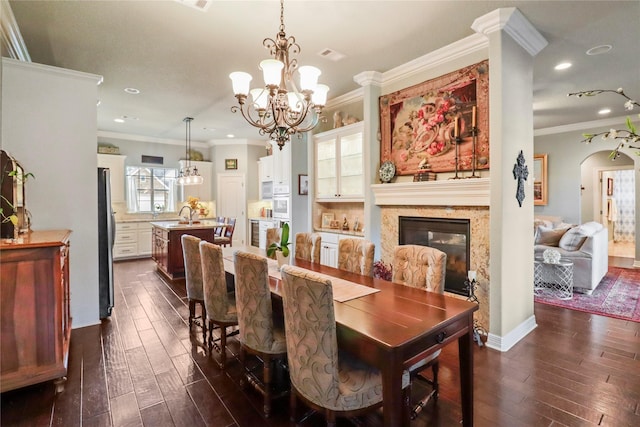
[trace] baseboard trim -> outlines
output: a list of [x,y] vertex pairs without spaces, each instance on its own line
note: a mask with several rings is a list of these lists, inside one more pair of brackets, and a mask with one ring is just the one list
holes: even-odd
[[527,319],[511,331],[504,336],[500,336],[490,333],[488,334],[488,338],[486,343],[487,347],[503,352],[505,352],[512,348],[515,344],[521,340],[538,326],[535,319],[535,315],[533,315]]

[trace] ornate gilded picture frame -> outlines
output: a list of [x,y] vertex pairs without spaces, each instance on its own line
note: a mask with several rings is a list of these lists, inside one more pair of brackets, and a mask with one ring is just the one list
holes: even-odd
[[488,61],[485,60],[428,81],[379,97],[381,136],[381,163],[387,160],[393,161],[396,166],[396,175],[412,175],[425,168],[434,172],[450,172],[456,170],[456,150],[458,153],[458,171],[472,170],[474,139],[471,131],[474,127],[478,130],[475,145],[475,170],[489,169],[489,141],[488,108],[489,87],[488,76]]

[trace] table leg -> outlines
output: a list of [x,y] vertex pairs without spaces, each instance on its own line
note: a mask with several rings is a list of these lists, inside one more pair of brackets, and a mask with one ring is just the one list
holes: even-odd
[[381,367],[383,379],[383,406],[384,426],[391,427],[403,426],[403,421],[404,403],[402,399],[403,395],[402,390],[402,381],[403,365],[402,361],[397,360],[393,357]]
[[459,361],[462,411],[463,423],[464,427],[473,427],[473,333],[473,317],[471,313],[469,319],[468,332],[460,337],[458,341],[459,349]]

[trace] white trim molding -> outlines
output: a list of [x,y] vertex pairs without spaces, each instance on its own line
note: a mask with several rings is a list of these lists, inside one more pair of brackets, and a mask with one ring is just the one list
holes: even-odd
[[531,316],[511,331],[504,336],[500,336],[490,333],[488,334],[488,338],[486,343],[487,347],[503,352],[509,351],[512,347],[537,327],[535,316]]
[[469,179],[397,183],[391,184],[372,184],[371,188],[374,194],[375,205],[401,205],[444,206],[489,206],[490,200],[490,178],[479,178],[477,179]]
[[1,42],[5,47],[11,58],[26,62],[31,62],[31,58],[15,18],[8,0],[2,0],[0,3],[0,28]]

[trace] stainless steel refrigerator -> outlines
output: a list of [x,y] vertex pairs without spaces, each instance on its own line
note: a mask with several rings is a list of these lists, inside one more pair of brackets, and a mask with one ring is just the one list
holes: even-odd
[[115,234],[115,219],[111,204],[110,183],[110,170],[107,168],[98,168],[98,209],[99,253],[99,308],[100,318],[103,319],[111,315],[114,304],[113,269],[113,257],[112,253]]

